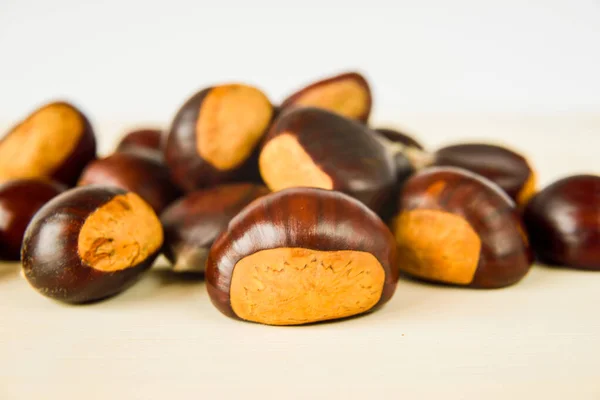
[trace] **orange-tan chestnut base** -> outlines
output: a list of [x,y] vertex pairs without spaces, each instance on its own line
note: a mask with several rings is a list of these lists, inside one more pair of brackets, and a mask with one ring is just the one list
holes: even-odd
[[380,299],[384,287],[385,272],[378,260],[370,253],[359,251],[323,251],[300,248],[275,248],[257,252],[238,261],[234,269],[231,282],[230,297],[232,309],[241,319],[271,325],[296,325],[343,318],[366,312],[376,305]]

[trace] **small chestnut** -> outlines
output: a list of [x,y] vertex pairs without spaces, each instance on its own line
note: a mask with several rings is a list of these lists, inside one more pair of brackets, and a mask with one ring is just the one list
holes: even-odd
[[174,180],[185,192],[229,181],[244,180],[257,173],[255,151],[271,123],[274,110],[273,106],[265,94],[255,87],[239,84],[225,84],[205,89],[195,94],[182,105],[173,120],[164,143],[164,157]]
[[398,143],[404,146],[411,147],[421,150],[424,150],[424,147],[417,140],[410,136],[395,129],[387,128],[374,128],[374,131],[381,136],[382,136],[394,143]]
[[5,182],[10,180],[28,178],[48,178],[69,185],[74,185],[85,165],[96,157],[96,140],[91,125],[83,113],[74,106],[65,102],[54,102],[45,105],[35,110],[29,116],[12,128],[0,142],[0,182]]
[[263,180],[272,191],[276,191],[291,187],[314,187],[337,190],[353,196],[378,212],[391,196],[396,180],[396,170],[392,156],[369,129],[364,125],[327,110],[311,107],[303,107],[286,112],[275,121],[266,138],[259,156],[259,168]]
[[160,216],[165,236],[164,253],[167,258],[172,264],[174,272],[199,273],[204,273],[206,261],[210,247],[218,235],[227,228],[229,221],[248,204],[252,201],[269,193],[268,189],[262,185],[247,183],[230,183],[192,192],[170,205]]
[[69,303],[83,303],[107,298],[123,291],[135,283],[142,273],[150,267],[158,255],[163,243],[163,233],[160,221],[150,206],[136,194],[116,188],[88,186],[71,189],[55,197],[38,211],[27,228],[22,248],[22,259],[24,275],[33,288],[44,296]]
[[140,147],[155,150],[161,150],[162,132],[161,130],[152,128],[148,128],[144,129],[139,129],[131,131],[125,134],[117,145],[117,151],[120,151],[124,149]]
[[398,277],[395,261],[396,252],[394,238],[387,227],[377,215],[357,200],[340,192],[315,188],[291,188],[264,196],[252,202],[233,218],[225,231],[215,241],[209,253],[206,272],[207,289],[213,304],[225,315],[247,321],[271,325],[297,325],[339,319],[373,311],[391,298],[395,291]]
[[593,270],[600,270],[600,175],[575,175],[563,178],[549,185],[534,196],[526,206],[524,212],[524,219],[534,251],[539,259],[545,263],[580,269]]
[[537,185],[536,175],[533,169],[524,156],[507,148],[498,145],[479,143],[466,143],[453,145],[441,148],[435,152],[433,165],[440,166],[450,166],[462,168],[478,174],[490,180],[498,185],[520,206],[524,206],[530,197],[535,193]]
[[179,189],[172,183],[168,168],[163,163],[159,153],[151,149],[135,148],[121,151],[104,158],[90,162],[82,172],[78,186],[95,185],[115,186],[136,193],[152,206],[155,212],[159,213],[179,196]]
[[368,120],[371,111],[372,103],[371,89],[365,77],[356,72],[348,72],[320,80],[307,86],[293,94],[283,101],[281,105],[282,110],[295,107],[315,107],[325,109],[339,114],[348,118],[364,122]]
[[496,185],[478,175],[456,167],[430,167],[420,171],[407,180],[399,197],[399,213],[394,221],[393,228],[398,246],[398,265],[400,270],[412,276],[430,281],[481,288],[498,288],[511,285],[522,279],[529,271],[533,258],[522,221],[513,201]]
[[66,190],[66,186],[52,181],[37,179],[20,179],[7,182],[0,185],[0,258],[7,260],[19,260],[22,241],[27,226],[34,215],[43,205],[56,196]]

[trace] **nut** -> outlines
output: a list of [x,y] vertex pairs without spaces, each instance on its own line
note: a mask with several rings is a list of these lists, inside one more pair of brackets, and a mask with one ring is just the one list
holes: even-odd
[[130,148],[135,148],[139,147],[154,150],[161,150],[162,131],[158,129],[148,128],[146,129],[139,129],[131,131],[125,134],[120,141],[117,147],[117,151],[119,151]]

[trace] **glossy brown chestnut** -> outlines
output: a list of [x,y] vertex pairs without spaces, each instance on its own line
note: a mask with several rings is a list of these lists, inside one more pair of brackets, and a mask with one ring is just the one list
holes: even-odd
[[314,187],[337,190],[356,197],[378,213],[392,194],[396,179],[396,171],[392,156],[370,130],[364,125],[323,109],[311,107],[305,107],[292,110],[281,115],[269,131],[259,157],[259,168],[263,180],[272,191],[276,191],[291,187]]
[[73,105],[63,102],[53,102],[45,105],[32,112],[29,116],[12,128],[0,142],[0,183],[11,180],[29,178],[49,178],[70,185],[74,185],[85,165],[96,157],[96,140],[91,126],[87,118]]
[[78,183],[79,186],[94,185],[112,186],[136,193],[152,206],[155,212],[159,213],[177,198],[180,193],[179,189],[172,183],[168,169],[162,161],[160,154],[150,149],[126,149],[104,158],[93,161],[85,168]]
[[173,270],[177,272],[196,273],[204,273],[208,253],[212,244],[218,235],[227,228],[229,221],[247,205],[252,201],[270,192],[265,186],[248,183],[231,183],[192,192],[175,202],[164,211],[160,217],[165,236],[164,254],[173,265]]
[[372,98],[370,86],[364,76],[356,72],[349,72],[326,78],[316,82],[307,86],[288,97],[281,105],[282,110],[294,107],[316,107],[328,110],[339,114],[348,118],[364,122],[368,120],[371,111],[372,103]]
[[600,270],[600,176],[594,175],[576,175],[561,179],[548,186],[534,196],[525,208],[524,219],[534,251],[539,259],[545,263],[581,269],[594,270]]
[[115,188],[89,186],[71,189],[54,198],[39,210],[27,228],[22,249],[22,258],[24,275],[34,289],[45,296],[68,303],[83,303],[102,299],[115,295],[133,285],[142,273],[150,267],[159,253],[163,242],[163,232],[158,218],[150,206],[134,193]]
[[375,128],[374,131],[380,135],[384,137],[394,143],[398,143],[404,146],[411,147],[421,150],[424,150],[424,147],[416,140],[412,137],[406,134],[394,129],[386,128]]
[[264,196],[252,202],[232,219],[227,229],[217,239],[211,249],[207,263],[206,278],[208,292],[214,305],[226,315],[248,321],[271,325],[296,325],[344,318],[372,311],[389,300],[395,292],[398,276],[395,266],[396,251],[393,235],[378,216],[357,200],[340,192],[313,188],[292,188]]
[[496,185],[479,175],[455,167],[432,167],[422,170],[407,180],[399,199],[399,214],[395,219],[393,228],[398,246],[398,265],[401,271],[421,279],[478,288],[497,288],[511,285],[522,279],[529,271],[533,258],[521,219],[513,201]]
[[185,102],[176,115],[169,130],[164,146],[165,159],[175,183],[188,192],[196,189],[229,181],[244,181],[257,175],[256,154],[255,150],[272,121],[273,107],[266,95],[255,87],[238,84],[225,84],[200,91]]
[[466,169],[483,176],[500,186],[518,205],[524,206],[536,190],[537,181],[535,172],[525,157],[509,149],[498,145],[478,143],[465,143],[445,147],[436,151],[434,155],[434,166],[452,166]]
[[158,129],[146,128],[148,129],[139,129],[128,132],[122,138],[117,146],[117,151],[134,147],[140,147],[155,150],[161,150],[162,131]]
[[66,186],[55,182],[38,179],[21,179],[10,181],[0,185],[0,255],[2,259],[15,261],[19,260],[22,241],[27,226],[34,215],[42,206],[54,197],[66,190]]

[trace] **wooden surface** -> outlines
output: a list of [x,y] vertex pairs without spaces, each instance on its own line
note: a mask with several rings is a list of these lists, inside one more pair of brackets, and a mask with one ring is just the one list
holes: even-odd
[[[521,284],[505,289],[489,291],[440,287],[401,279],[395,297],[377,313],[341,322],[301,327],[270,327],[230,320],[218,312],[209,301],[203,282],[176,277],[166,270],[163,259],[132,289],[108,301],[86,306],[66,306],[44,298],[33,291],[19,274],[19,264],[0,264],[0,399],[236,399],[509,399],[600,399],[600,273],[586,272],[535,266]],[[600,115],[584,116],[510,116],[506,117],[405,116],[406,125],[433,146],[462,138],[490,137],[503,139],[527,151],[538,168],[543,185],[556,177],[581,171],[599,173]],[[121,128],[110,125],[101,148],[108,150]]]

